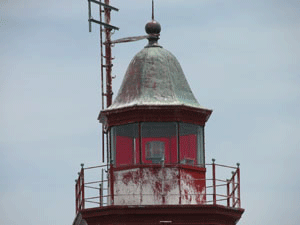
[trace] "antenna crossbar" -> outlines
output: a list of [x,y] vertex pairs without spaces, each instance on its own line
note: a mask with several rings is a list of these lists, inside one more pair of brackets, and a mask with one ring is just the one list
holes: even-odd
[[106,28],[110,29],[119,30],[119,28],[106,23],[104,23],[100,21],[90,18],[89,21],[89,22],[93,22],[96,23],[100,25],[102,25]]
[[112,10],[119,11],[119,9],[104,3],[94,0],[87,0],[93,2],[102,6],[105,8],[111,9]]

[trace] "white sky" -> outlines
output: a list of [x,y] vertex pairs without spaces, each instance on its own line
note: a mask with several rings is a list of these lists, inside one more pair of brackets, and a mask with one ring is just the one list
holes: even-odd
[[[300,170],[298,164],[300,160],[300,65],[300,1],[260,0],[245,1],[221,0],[156,0],[156,18],[162,25],[160,44],[174,54],[180,62],[193,91],[200,104],[214,111],[206,126],[206,161],[216,157],[218,163],[233,165],[237,162],[241,163],[241,183],[242,205],[246,210],[239,224],[266,225],[282,224],[289,225],[298,225],[300,218]],[[15,1],[1,0],[0,5],[0,161],[0,223],[6,225],[23,224],[54,225],[71,224],[75,216],[74,195],[74,181],[82,161],[88,166],[99,165],[101,158],[100,124],[96,120],[100,109],[99,46],[99,29],[93,24],[93,33],[88,33],[87,0],[43,1],[31,0]],[[120,8],[120,12],[112,14],[112,24],[121,28],[112,39],[145,34],[144,26],[150,19],[151,0],[111,0],[112,5]],[[116,94],[131,58],[146,45],[146,41],[139,42],[118,45],[113,49],[114,61],[114,72],[117,76],[112,85]]]

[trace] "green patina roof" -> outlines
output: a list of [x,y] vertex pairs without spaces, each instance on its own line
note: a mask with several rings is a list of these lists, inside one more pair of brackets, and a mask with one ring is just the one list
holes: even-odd
[[181,67],[177,59],[173,54],[161,47],[153,46],[148,46],[135,55],[128,68],[116,98],[111,106],[104,111],[109,110],[124,108],[132,106],[163,106],[161,105],[169,106],[182,105],[204,109],[198,102],[192,92]]

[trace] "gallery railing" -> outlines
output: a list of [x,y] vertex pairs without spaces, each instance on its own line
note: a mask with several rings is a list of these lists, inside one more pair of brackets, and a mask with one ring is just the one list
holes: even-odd
[[[81,164],[81,169],[78,175],[75,186],[76,206],[76,213],[77,213],[84,209],[100,207],[104,207],[112,205],[118,205],[112,200],[118,197],[122,199],[122,196],[128,196],[128,193],[115,193],[111,190],[112,185],[110,180],[113,176],[114,167],[109,165],[103,165],[92,167],[86,167],[85,169],[83,164]],[[236,167],[216,164],[214,158],[211,164],[205,164],[206,172],[206,179],[193,179],[193,182],[205,181],[205,190],[204,197],[200,204],[222,205],[228,207],[241,208],[240,185],[240,173],[239,162]],[[184,196],[188,195],[188,196],[192,197],[196,195],[198,196],[204,193],[179,193],[173,194],[169,193],[170,196],[180,199]],[[225,173],[228,169],[232,171],[229,179],[224,179]],[[131,193],[129,196],[140,195],[140,193]],[[149,193],[143,193],[144,196],[149,196],[154,195]],[[179,200],[176,204],[186,204],[188,203],[183,203]],[[157,205],[166,204],[162,202],[157,202]],[[143,205],[141,202],[135,205]],[[175,165],[164,165],[169,166],[171,167]],[[164,178],[164,182],[168,182]],[[118,181],[115,178],[114,182]],[[113,193],[113,195],[109,193]]]

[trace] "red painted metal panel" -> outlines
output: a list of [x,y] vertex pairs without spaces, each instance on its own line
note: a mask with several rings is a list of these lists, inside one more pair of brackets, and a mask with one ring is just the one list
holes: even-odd
[[180,160],[182,163],[184,159],[185,160],[193,161],[193,163],[185,162],[186,163],[192,165],[193,165],[196,163],[197,145],[197,139],[196,135],[192,134],[190,135],[188,135],[180,136]]
[[169,139],[171,148],[170,151],[170,163],[172,164],[176,164],[178,160],[178,150],[177,137],[172,137]]
[[133,139],[128,137],[118,136],[116,138],[116,152],[117,150],[116,157],[116,166],[124,165],[133,164],[133,143]]

